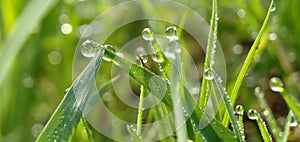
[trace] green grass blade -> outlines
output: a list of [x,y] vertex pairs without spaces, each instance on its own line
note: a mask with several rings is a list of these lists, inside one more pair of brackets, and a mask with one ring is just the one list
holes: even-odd
[[260,133],[264,141],[265,142],[272,142],[272,138],[268,131],[268,130],[264,121],[261,117],[259,113],[257,113],[257,111],[253,109],[251,109],[248,111],[248,115],[249,119],[254,120],[256,120],[258,126],[260,131]]
[[142,124],[143,112],[144,96],[145,90],[143,85],[141,85],[140,90],[140,95],[139,106],[137,120],[137,134],[140,135],[141,133],[141,131],[142,127],[141,129]]
[[134,130],[131,126],[127,125],[127,129],[130,135],[133,142],[142,142],[142,138],[138,135],[136,130]]
[[220,93],[225,105],[227,111],[228,111],[231,124],[234,132],[238,140],[242,142],[243,141],[245,141],[245,136],[241,133],[240,128],[238,123],[239,123],[237,119],[234,114],[235,113],[231,103],[228,95],[225,88],[222,85],[220,81],[222,79],[212,70],[211,70],[214,75],[214,77],[213,82],[217,89],[219,93]]
[[290,134],[290,130],[293,114],[294,113],[290,110],[286,119],[286,125],[285,123],[284,133],[282,137],[282,142],[287,142],[289,134]]
[[[73,131],[77,126],[82,115],[81,108],[83,108],[88,98],[88,94],[89,94],[91,89],[94,85],[97,73],[101,63],[104,51],[103,48],[97,52],[96,57],[93,58],[87,66],[76,79],[70,88],[67,92],[64,98],[53,114],[43,130],[37,139],[38,142],[51,141],[58,141],[56,140],[65,141],[69,141],[73,133]],[[78,100],[79,96],[82,100]],[[77,91],[78,88],[82,91]]]
[[276,121],[276,120],[273,115],[271,110],[267,104],[267,103],[264,97],[264,93],[261,91],[259,87],[255,88],[255,95],[257,96],[259,104],[262,110],[263,108],[264,112],[265,113],[267,114],[266,117],[267,122],[266,120],[267,124],[268,123],[271,130],[271,133],[275,136],[275,140],[278,141],[282,141],[281,138],[280,133],[281,131]]
[[[247,72],[256,54],[256,51],[261,40],[263,34],[266,28],[269,21],[272,10],[274,7],[274,0],[272,0],[269,7],[268,11],[262,26],[247,56],[235,82],[233,89],[230,94],[230,98],[232,103],[233,106],[238,96],[239,90]],[[226,126],[228,126],[229,122],[229,118],[227,110],[224,115],[223,124]],[[222,108],[221,109],[222,111]]]
[[[213,0],[212,9],[212,14],[211,18],[210,29],[209,34],[205,60],[204,66],[204,70],[203,77],[204,75],[206,70],[213,67],[212,66],[214,61],[214,57],[216,45],[217,39],[217,29],[218,13],[217,0]],[[200,97],[199,106],[202,108],[206,108],[207,103],[209,95],[208,93],[211,89],[211,87],[207,88],[209,86],[212,86],[207,83],[212,81],[208,81],[204,76],[202,80],[202,85]]]
[[[173,108],[172,99],[171,101],[170,95],[169,84],[165,81],[156,75],[149,71],[131,62],[126,59],[116,55],[116,54],[108,50],[105,51],[105,56],[113,61],[113,63],[121,67],[123,70],[128,71],[128,74],[134,79],[140,83],[149,91],[151,91],[149,84],[150,77],[151,78],[155,76],[155,77],[159,83],[160,84],[165,84],[167,89],[165,92],[161,90],[152,91],[151,93],[157,97],[161,97],[159,92],[163,92],[163,94],[166,94],[162,100],[166,106],[170,107],[168,108]],[[200,127],[199,130],[203,133],[207,133],[209,138],[219,138],[225,140],[229,140],[236,141],[235,137],[234,139],[234,134],[227,128],[223,126],[220,122],[213,118],[212,118],[210,124],[206,127],[202,129]],[[184,86],[184,95],[183,96],[186,101],[185,107],[189,109],[191,114],[191,118],[189,119],[193,121],[193,122],[197,122],[196,125],[198,128],[202,114],[209,116],[206,112],[196,105],[196,103],[193,99],[192,96],[186,88]],[[208,132],[212,132],[213,133],[208,133]]]
[[1,87],[3,82],[4,84],[4,80],[12,65],[17,55],[20,51],[27,38],[29,37],[34,28],[36,28],[43,18],[48,12],[51,8],[52,8],[57,4],[58,0],[31,0],[27,5],[21,14],[16,23],[12,31],[4,42],[2,46],[3,47],[0,56],[0,64],[1,68],[0,73],[0,85]]

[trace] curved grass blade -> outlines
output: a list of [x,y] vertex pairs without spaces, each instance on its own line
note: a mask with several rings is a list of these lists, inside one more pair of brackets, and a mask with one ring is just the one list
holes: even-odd
[[273,115],[271,110],[267,104],[267,103],[264,97],[264,93],[261,91],[259,87],[258,87],[256,88],[255,89],[255,95],[257,96],[259,104],[262,110],[263,109],[265,114],[266,113],[267,113],[266,118],[266,122],[268,123],[271,130],[271,132],[274,136],[276,141],[282,141],[281,138],[280,133],[281,131],[276,121],[276,120]]
[[[100,49],[95,56],[90,62],[87,66],[76,79],[70,88],[67,92],[64,98],[53,114],[43,130],[37,139],[38,142],[51,141],[69,141],[72,135],[74,130],[78,124],[81,117],[82,117],[82,113],[81,108],[85,108],[84,107],[88,99],[88,95],[90,92],[92,87],[94,87],[94,83],[96,78],[96,75],[100,66],[103,56],[104,50]],[[78,100],[78,96],[80,99],[82,100]]]
[[[259,47],[258,46],[269,21],[272,10],[274,7],[274,0],[272,0],[269,7],[268,11],[262,26],[247,56],[236,80],[234,85],[233,89],[230,94],[230,98],[232,103],[233,106],[238,96],[239,90],[247,72],[255,56],[257,55],[256,52]],[[228,127],[229,121],[228,111],[226,111],[224,115],[223,124]],[[225,109],[221,106],[220,110],[224,110]]]
[[254,120],[256,120],[258,126],[262,137],[264,141],[265,142],[272,142],[272,138],[268,131],[268,130],[264,121],[261,117],[259,113],[255,110],[254,109],[250,109],[248,112],[248,115],[249,119]]
[[47,13],[52,8],[57,4],[58,0],[42,0],[44,1],[36,0],[31,0],[27,5],[22,12],[15,25],[12,31],[4,42],[2,46],[3,47],[1,52],[0,53],[0,64],[1,68],[0,73],[0,86],[2,86],[3,80],[4,80],[12,65],[14,60],[21,49],[26,40],[29,36],[33,30],[40,22]]
[[[113,61],[114,64],[121,67],[121,68],[126,71],[130,71],[127,73],[134,79],[140,83],[144,86],[146,90],[150,91],[152,92],[151,93],[157,97],[161,97],[160,91],[152,91],[151,90],[149,86],[149,82],[150,78],[154,77],[162,84],[166,84],[167,88],[164,98],[162,100],[167,107],[169,108],[173,108],[173,106],[172,101],[170,97],[170,88],[168,83],[153,73],[131,62],[126,59],[116,55],[116,54],[108,50],[105,50],[105,56]],[[220,122],[213,118],[212,118],[210,123],[207,127],[203,128],[204,129],[199,128],[199,130],[202,134],[207,136],[208,138],[215,139],[231,140],[233,142],[237,140],[234,138],[234,134],[227,128],[223,126]],[[197,107],[196,103],[189,92],[185,87],[183,87],[184,95],[182,96],[186,103],[187,104],[184,104],[187,109],[191,111],[191,116],[189,120],[195,122],[196,126],[196,127],[200,126],[200,119],[202,115],[203,114],[204,114],[208,117],[212,117],[198,106]]]

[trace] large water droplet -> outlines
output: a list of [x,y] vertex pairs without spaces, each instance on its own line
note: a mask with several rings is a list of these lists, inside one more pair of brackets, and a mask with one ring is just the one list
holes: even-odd
[[205,70],[204,75],[205,79],[208,80],[213,80],[214,78],[214,74],[212,69],[210,68],[209,68]]
[[[115,50],[114,46],[107,44],[103,46],[105,47],[104,48],[112,52],[116,52],[116,48]],[[105,55],[103,56],[103,60],[110,62],[112,60],[110,58]]]
[[101,47],[101,45],[95,41],[91,40],[85,40],[87,41],[83,42],[81,50],[82,55],[86,57],[90,58],[94,57],[96,53]]
[[256,110],[252,109],[251,108],[248,112],[248,118],[252,120],[257,120],[258,118],[258,114]]
[[242,105],[237,105],[235,108],[236,113],[239,115],[243,115],[244,113],[244,109]]
[[174,40],[178,40],[177,32],[177,28],[173,26],[171,26],[167,28],[166,31],[166,36],[169,40],[173,41]]
[[153,34],[150,28],[144,28],[142,32],[142,36],[144,40],[148,41],[152,41],[154,39]]
[[283,92],[284,91],[283,84],[280,78],[276,77],[272,77],[274,78],[271,78],[269,83],[271,90],[273,90],[275,92]]

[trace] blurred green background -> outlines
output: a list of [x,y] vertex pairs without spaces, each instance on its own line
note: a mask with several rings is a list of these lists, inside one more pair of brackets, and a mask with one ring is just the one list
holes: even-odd
[[[125,1],[117,0],[46,0],[42,1],[36,0],[25,1],[13,0],[0,0],[0,125],[0,141],[34,141],[38,134],[62,99],[65,91],[72,83],[72,71],[73,57],[76,46],[84,28],[99,14],[115,5]],[[261,112],[253,92],[256,86],[260,86],[264,90],[269,105],[278,121],[279,125],[283,126],[288,109],[280,94],[274,93],[270,90],[268,84],[270,77],[277,76],[283,78],[287,90],[299,98],[300,86],[300,59],[300,27],[299,23],[300,17],[300,1],[295,0],[276,1],[276,10],[273,14],[264,38],[266,43],[260,47],[265,48],[260,56],[256,58],[242,86],[237,104],[242,104],[246,110],[254,108]],[[261,26],[268,7],[269,1],[263,0],[221,0],[219,4],[219,15],[218,38],[224,53],[227,65],[227,88],[231,88],[239,70]],[[198,12],[209,23],[211,8],[211,2],[207,0],[175,0]],[[261,141],[256,124],[245,117],[245,132],[247,141]],[[288,140],[295,141],[300,138],[298,133],[300,128],[294,127]],[[81,134],[79,128],[74,136],[74,141],[83,141],[87,139]],[[134,37],[141,32],[133,28],[125,33],[127,37]],[[96,141],[108,140],[95,131],[93,134]],[[193,53],[194,57],[200,56],[200,52],[197,54]],[[104,62],[103,66],[110,66]]]

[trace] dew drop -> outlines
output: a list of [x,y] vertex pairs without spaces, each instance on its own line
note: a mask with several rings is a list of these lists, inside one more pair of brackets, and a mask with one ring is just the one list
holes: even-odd
[[284,91],[283,84],[280,78],[276,77],[272,77],[270,80],[269,84],[272,91],[277,92],[283,92]]
[[139,58],[141,58],[141,60],[145,63],[149,62],[148,61],[148,57],[143,47],[140,47],[136,49],[136,53]]
[[[111,51],[112,52],[116,52],[116,50],[114,46],[107,44],[103,46],[105,47],[104,48]],[[110,58],[104,55],[103,58],[103,60],[110,62],[112,60]]]
[[154,62],[160,63],[164,62],[164,58],[160,55],[154,54],[152,54],[152,58]]
[[173,26],[171,26],[167,28],[166,31],[166,37],[171,41],[178,40],[177,32],[177,28]]
[[237,105],[235,108],[236,113],[239,115],[243,115],[244,113],[244,109],[242,105]]
[[70,89],[71,88],[66,88],[64,92],[66,94]]
[[256,110],[252,109],[251,108],[248,112],[248,118],[252,120],[257,120],[258,118],[258,114]]
[[213,80],[214,78],[214,74],[212,69],[210,68],[209,68],[205,70],[204,75],[205,79],[208,80]]
[[144,40],[148,41],[152,41],[154,39],[153,34],[150,28],[144,28],[142,32],[142,36]]
[[290,127],[296,127],[298,124],[297,120],[294,114],[292,114],[291,122],[290,123]]
[[272,6],[271,12],[275,12],[276,10],[276,4],[274,2]]
[[94,57],[97,51],[101,48],[100,44],[95,41],[89,40],[85,40],[87,41],[83,42],[81,50],[82,55],[86,57],[90,58]]
[[254,93],[259,99],[260,99],[264,98],[264,94],[259,87],[256,87]]

